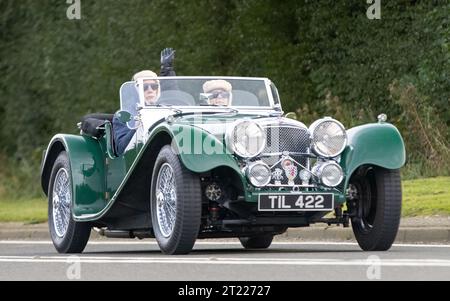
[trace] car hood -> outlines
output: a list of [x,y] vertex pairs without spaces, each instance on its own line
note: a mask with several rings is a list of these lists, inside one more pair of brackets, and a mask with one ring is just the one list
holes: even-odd
[[224,114],[222,115],[191,115],[182,117],[176,120],[176,124],[189,125],[200,128],[209,133],[218,136],[225,134],[227,129],[235,125],[237,121],[248,120],[255,121],[264,127],[271,126],[291,126],[307,128],[303,123],[295,120],[282,117],[270,117],[258,115],[240,114]]

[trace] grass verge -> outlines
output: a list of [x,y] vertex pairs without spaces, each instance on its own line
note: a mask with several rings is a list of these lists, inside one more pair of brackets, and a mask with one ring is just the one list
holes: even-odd
[[403,181],[403,216],[426,216],[437,215],[450,216],[450,177],[438,177],[436,178],[431,178]]
[[47,221],[47,200],[40,198],[24,200],[4,200],[0,199],[0,222],[22,222],[28,224],[41,223]]

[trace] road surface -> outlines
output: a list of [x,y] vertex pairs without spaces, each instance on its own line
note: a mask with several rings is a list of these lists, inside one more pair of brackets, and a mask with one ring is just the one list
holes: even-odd
[[130,241],[104,240],[90,242],[82,256],[58,255],[49,241],[0,241],[0,280],[123,280],[129,281],[140,280],[158,281],[163,280],[189,281],[206,280],[230,281],[329,280],[450,280],[450,245],[396,245],[388,252],[362,252],[355,243],[297,242],[276,242],[267,250],[249,251],[242,248],[238,241],[199,241],[191,254],[184,256],[169,256],[161,254],[156,243],[152,240],[144,241]]

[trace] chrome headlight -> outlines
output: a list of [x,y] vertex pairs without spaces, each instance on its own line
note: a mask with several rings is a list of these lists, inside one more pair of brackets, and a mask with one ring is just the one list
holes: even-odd
[[271,170],[269,166],[266,164],[262,162],[255,162],[248,167],[246,173],[250,183],[256,187],[262,187],[266,186],[270,183],[272,176]]
[[314,152],[318,155],[328,158],[336,157],[340,155],[344,150],[347,144],[347,136],[345,128],[340,122],[331,118],[325,118],[319,120],[315,122],[310,126],[309,130],[312,136],[312,144]]
[[319,178],[321,183],[326,186],[331,187],[337,187],[342,182],[344,178],[344,174],[342,169],[340,165],[335,162],[331,161],[332,162],[321,162],[314,166],[312,172]]
[[258,156],[262,152],[266,145],[266,137],[265,133],[263,129],[258,123],[251,121],[245,120],[237,123],[231,128],[227,132],[226,137],[227,145],[230,149],[232,151],[239,156],[245,158],[252,158]]

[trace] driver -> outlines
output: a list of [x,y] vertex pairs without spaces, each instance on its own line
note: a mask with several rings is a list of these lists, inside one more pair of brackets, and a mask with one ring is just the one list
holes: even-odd
[[203,88],[205,94],[207,94],[208,100],[208,104],[214,106],[230,106],[232,99],[232,85],[228,81],[222,80],[212,80],[204,83]]
[[[160,92],[160,84],[158,80],[154,79],[147,79],[143,81],[143,85],[145,104],[146,106],[150,106],[155,105],[159,98],[161,93]],[[138,73],[133,76],[133,81],[137,82],[140,78],[152,78],[152,77],[156,78],[157,74],[152,71],[148,70],[146,70]]]
[[[133,137],[136,133],[136,129],[130,129],[126,123],[121,122],[117,112],[113,119],[113,138],[115,151],[117,156],[120,156],[124,154]],[[155,79],[148,79],[143,82],[145,105],[151,106],[156,104],[161,94],[161,89],[160,82]],[[161,76],[176,76],[173,66],[175,55],[175,51],[171,48],[166,48],[161,53]],[[159,76],[154,72],[149,70],[145,70],[135,74],[133,77],[133,81],[137,81],[142,78],[155,78]]]

